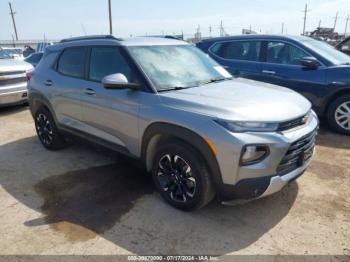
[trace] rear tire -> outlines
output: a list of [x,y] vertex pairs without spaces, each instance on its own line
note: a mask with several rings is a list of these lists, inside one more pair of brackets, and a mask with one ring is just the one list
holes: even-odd
[[159,192],[165,201],[174,207],[186,211],[190,211],[202,208],[210,202],[214,196],[214,191],[209,172],[204,160],[196,150],[189,145],[181,141],[176,140],[167,142],[158,149],[153,160],[152,175],[154,182]]
[[339,133],[346,135],[350,135],[350,95],[346,95],[338,98],[333,101],[330,105],[327,112],[327,119],[330,126],[333,130]]
[[56,150],[64,148],[66,145],[66,141],[65,137],[61,134],[60,133],[56,125],[51,113],[45,107],[41,107],[36,111],[34,122],[35,120],[35,126],[38,137],[40,141],[45,148],[49,150]]

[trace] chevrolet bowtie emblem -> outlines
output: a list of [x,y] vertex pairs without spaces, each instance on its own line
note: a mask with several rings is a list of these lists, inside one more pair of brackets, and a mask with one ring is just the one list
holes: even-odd
[[307,115],[302,119],[304,120],[302,120],[305,125],[307,123],[309,119],[309,115]]

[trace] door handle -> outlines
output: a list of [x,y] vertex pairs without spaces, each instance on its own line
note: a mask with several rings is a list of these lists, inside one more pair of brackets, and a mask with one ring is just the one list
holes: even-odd
[[94,92],[96,91],[90,88],[86,88],[85,90],[85,94],[90,95],[95,95],[96,92]]
[[262,70],[262,73],[267,74],[273,75],[277,73],[275,71],[267,70]]
[[48,86],[52,86],[53,84],[54,83],[50,80],[46,80],[45,82],[44,80],[44,85]]

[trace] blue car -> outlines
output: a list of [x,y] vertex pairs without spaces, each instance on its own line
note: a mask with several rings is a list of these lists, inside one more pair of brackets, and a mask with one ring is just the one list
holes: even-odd
[[286,87],[300,93],[310,100],[316,113],[321,117],[325,118],[333,129],[338,132],[346,135],[350,135],[350,57],[344,54],[327,44],[307,37],[301,36],[244,35],[236,36],[206,39],[198,43],[197,47],[207,53],[229,71],[233,76],[246,78],[278,85]]

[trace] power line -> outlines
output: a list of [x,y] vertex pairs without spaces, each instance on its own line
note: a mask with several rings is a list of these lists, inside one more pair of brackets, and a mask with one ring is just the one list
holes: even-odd
[[304,12],[304,16],[303,31],[303,35],[305,35],[306,22],[307,18],[307,13],[311,11],[309,10],[308,9],[307,3],[305,6],[305,10],[302,12]]
[[111,0],[108,0],[109,15],[109,19],[110,35],[114,34],[113,33],[112,20],[112,15],[111,4]]
[[18,42],[18,35],[16,25],[14,16],[16,13],[17,12],[13,12],[12,7],[12,5],[9,1],[10,15],[11,15],[14,28],[16,39]]

